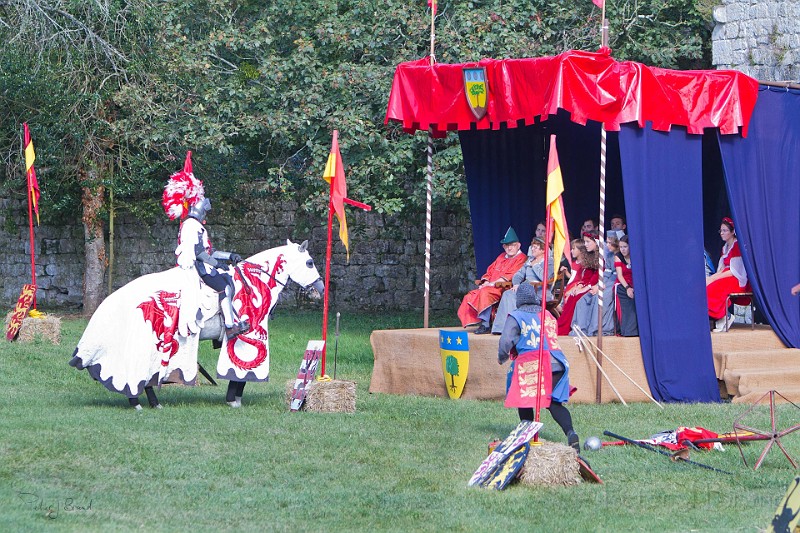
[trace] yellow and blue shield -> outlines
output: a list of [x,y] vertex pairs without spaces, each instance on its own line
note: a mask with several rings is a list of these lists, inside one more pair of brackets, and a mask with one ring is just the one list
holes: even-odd
[[469,367],[469,353],[468,332],[464,331],[456,331],[440,330],[439,337],[443,371],[445,380],[445,384],[450,398],[456,399],[460,397],[463,391],[467,378]]
[[473,114],[477,120],[481,120],[486,114],[487,110],[488,92],[488,85],[485,67],[475,67],[473,68],[464,68],[463,72],[465,91],[469,106]]

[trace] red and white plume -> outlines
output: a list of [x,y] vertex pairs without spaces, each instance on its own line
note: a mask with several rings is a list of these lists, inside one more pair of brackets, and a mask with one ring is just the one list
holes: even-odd
[[188,213],[189,207],[205,199],[203,183],[195,177],[192,169],[191,154],[188,150],[183,170],[175,173],[171,175],[163,193],[162,200],[162,205],[166,213],[170,220],[187,217]]

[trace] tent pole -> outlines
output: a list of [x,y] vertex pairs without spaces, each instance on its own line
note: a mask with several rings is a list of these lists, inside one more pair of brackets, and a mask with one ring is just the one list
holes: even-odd
[[[605,252],[606,248],[604,236],[605,230],[605,205],[607,136],[605,125],[601,123],[600,192],[599,221],[598,231],[600,244],[598,248],[600,263],[600,269],[598,283],[598,322],[597,345],[598,349],[597,358],[598,370],[601,370],[602,364],[603,328],[603,317],[604,303],[603,299],[605,286],[604,274],[605,270]],[[608,21],[605,17],[605,1],[602,15],[601,46],[608,47]],[[596,374],[596,403],[602,403],[602,386],[601,371]]]
[[431,242],[432,197],[433,163],[433,129],[431,125],[428,132],[427,153],[426,203],[425,234],[425,256],[424,279],[424,328],[429,328],[430,276]]
[[[598,284],[598,324],[597,341],[598,351],[597,358],[599,366],[602,366],[602,354],[603,328],[603,315],[604,303],[603,299],[605,284],[604,276],[605,268],[605,254],[606,246],[603,238],[605,221],[606,155],[607,137],[604,125],[601,125],[601,152],[600,157],[601,161],[600,172],[600,194],[599,225],[598,229],[599,235],[599,243],[598,250],[600,262]],[[598,371],[596,382],[596,403],[602,403],[602,384],[601,375]]]
[[[424,308],[423,327],[427,329],[429,325],[430,276],[431,240],[432,196],[433,166],[433,124],[428,127],[427,156],[426,191],[425,245],[424,288]],[[434,49],[435,43],[435,2],[433,2],[431,8],[430,55],[430,66],[433,67],[435,63]]]

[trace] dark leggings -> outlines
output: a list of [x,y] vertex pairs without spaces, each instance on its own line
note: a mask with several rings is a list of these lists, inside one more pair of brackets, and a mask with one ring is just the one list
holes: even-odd
[[[573,429],[572,419],[570,413],[563,403],[552,401],[548,409],[552,417],[559,425],[562,429],[565,435],[569,434]],[[534,408],[518,408],[518,412],[520,420],[525,420],[534,421]],[[553,387],[560,380],[565,372],[556,372],[552,374],[552,381]]]
[[241,398],[243,394],[243,390],[245,386],[246,382],[242,381],[235,381],[231,380],[228,387],[226,397],[226,402],[231,402],[235,401],[236,397]]

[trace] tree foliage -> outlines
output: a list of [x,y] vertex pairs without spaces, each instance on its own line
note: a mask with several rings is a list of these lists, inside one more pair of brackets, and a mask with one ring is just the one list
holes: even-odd
[[[244,193],[267,200],[289,196],[311,209],[324,209],[327,193],[321,179],[333,129],[338,129],[351,197],[373,204],[379,212],[394,213],[423,203],[426,135],[405,135],[396,124],[382,124],[395,65],[429,55],[429,12],[423,0],[317,0],[258,0],[127,0],[0,0],[0,37],[10,44],[0,52],[0,97],[3,125],[0,147],[8,169],[17,158],[16,125],[28,116],[36,116],[36,137],[40,162],[59,171],[42,180],[48,202],[62,202],[68,211],[84,165],[102,165],[106,184],[115,189],[115,198],[139,214],[156,213],[160,189],[170,173],[179,168],[186,149],[195,151],[195,169],[212,198],[236,198]],[[443,62],[552,55],[572,48],[594,50],[600,45],[600,13],[589,0],[565,4],[554,0],[441,0],[436,21],[436,60]],[[611,47],[617,60],[636,60],[662,67],[707,67],[709,27],[695,0],[623,0],[607,3]],[[457,136],[436,141],[435,201],[463,205],[465,188]],[[24,15],[38,7],[59,23],[49,29],[65,28],[59,39],[30,48],[33,29],[18,26]],[[82,43],[68,41],[78,35]]]

